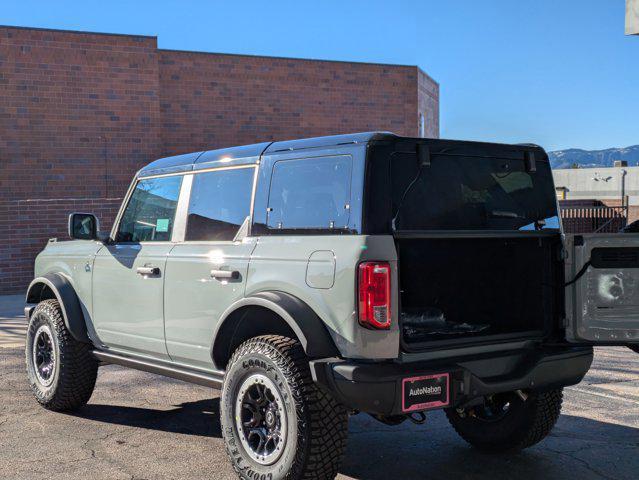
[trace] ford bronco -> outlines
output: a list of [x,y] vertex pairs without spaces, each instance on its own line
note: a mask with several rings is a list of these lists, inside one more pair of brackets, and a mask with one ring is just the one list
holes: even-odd
[[26,355],[28,377],[36,400],[55,412],[77,409],[91,398],[99,365],[116,364],[221,389],[220,415],[224,440],[231,463],[241,478],[334,478],[345,448],[349,415],[364,412],[387,424],[422,422],[428,409],[444,409],[452,426],[469,444],[488,452],[516,451],[537,443],[549,433],[560,413],[563,387],[580,382],[591,365],[594,345],[636,345],[639,340],[639,250],[629,235],[563,236],[549,161],[544,149],[533,145],[509,145],[399,137],[389,133],[366,133],[276,142],[188,154],[157,160],[137,172],[109,234],[101,232],[95,215],[75,212],[69,216],[69,241],[50,241],[36,259],[34,280],[27,290],[25,313],[29,321]]

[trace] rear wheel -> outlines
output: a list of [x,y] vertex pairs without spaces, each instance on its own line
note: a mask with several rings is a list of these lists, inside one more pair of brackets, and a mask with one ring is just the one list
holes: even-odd
[[449,409],[445,411],[450,422],[459,435],[470,444],[481,450],[489,452],[515,452],[531,446],[539,442],[547,436],[554,426],[560,414],[563,395],[562,388],[545,392],[528,394],[512,392],[494,395],[486,398],[484,404],[466,409]]
[[25,355],[26,359],[27,373],[31,389],[37,401],[45,408],[56,411],[67,411],[76,409],[87,403],[92,394],[97,376],[98,362],[91,354],[91,345],[76,341],[66,328],[58,300],[46,300],[39,303],[32,314],[27,332]]
[[221,416],[222,430],[228,454],[234,468],[242,479],[266,478],[279,479],[333,479],[337,473],[346,443],[348,420],[347,411],[329,395],[317,387],[312,380],[307,359],[299,342],[282,336],[262,336],[245,341],[234,353],[227,367],[221,401]]

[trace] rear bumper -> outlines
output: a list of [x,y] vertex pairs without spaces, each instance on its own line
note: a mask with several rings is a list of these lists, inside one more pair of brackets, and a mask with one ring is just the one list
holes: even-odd
[[369,413],[383,415],[397,415],[406,413],[402,404],[403,380],[410,377],[425,376],[446,373],[450,374],[449,391],[449,407],[458,407],[471,402],[476,398],[497,393],[519,390],[546,390],[580,383],[592,364],[593,353],[591,348],[560,348],[556,349],[533,349],[445,361],[405,363],[368,363],[338,359],[322,359],[309,362],[313,379],[349,408]]

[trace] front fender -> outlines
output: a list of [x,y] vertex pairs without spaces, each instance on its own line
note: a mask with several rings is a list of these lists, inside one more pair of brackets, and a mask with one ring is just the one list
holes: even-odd
[[26,303],[30,304],[34,304],[38,303],[44,299],[52,297],[43,295],[47,289],[51,291],[60,304],[66,328],[67,328],[75,340],[85,343],[91,343],[87,333],[87,327],[79,299],[70,281],[63,275],[56,273],[48,273],[34,279],[29,285],[26,296]]

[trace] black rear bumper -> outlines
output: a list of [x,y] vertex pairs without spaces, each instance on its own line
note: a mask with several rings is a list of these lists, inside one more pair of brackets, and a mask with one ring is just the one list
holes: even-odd
[[406,413],[402,405],[403,379],[445,373],[450,374],[449,393],[449,407],[457,407],[469,403],[477,398],[492,394],[520,390],[546,390],[580,383],[592,364],[593,353],[591,348],[549,348],[545,349],[530,349],[444,361],[406,363],[384,362],[370,363],[339,359],[322,359],[309,362],[314,381],[330,392],[343,404],[350,408],[368,413],[384,415],[395,415]]

